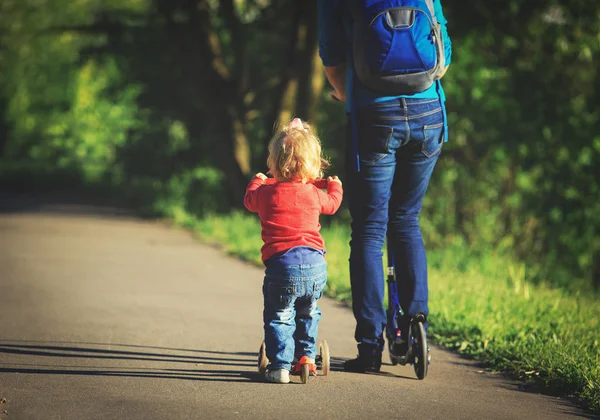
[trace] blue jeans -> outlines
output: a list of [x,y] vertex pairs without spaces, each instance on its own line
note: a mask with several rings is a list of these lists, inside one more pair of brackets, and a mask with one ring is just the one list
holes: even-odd
[[[387,232],[393,248],[400,303],[405,313],[400,326],[403,332],[408,331],[408,320],[418,312],[428,315],[428,292],[426,255],[419,224],[419,214],[427,187],[443,144],[444,130],[443,103],[438,99],[421,99],[399,98],[357,109],[356,118],[360,171],[351,171],[347,183],[347,195],[352,221],[350,272],[354,315],[357,322],[355,338],[359,344],[359,353],[380,354],[383,349],[386,314],[383,305],[384,294],[383,247]],[[351,150],[349,154],[349,169],[353,158]]]
[[263,287],[264,305],[263,317],[264,323],[266,353],[270,362],[268,366],[268,370],[281,369],[290,370],[294,357],[299,358],[305,355],[314,360],[316,356],[316,341],[318,333],[318,323],[321,317],[321,312],[317,304],[318,299],[322,296],[327,277],[326,263],[323,257],[322,263],[314,264],[286,265],[273,263],[268,265],[265,274]]

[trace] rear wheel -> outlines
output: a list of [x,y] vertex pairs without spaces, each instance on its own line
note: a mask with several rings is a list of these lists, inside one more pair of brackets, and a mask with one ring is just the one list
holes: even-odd
[[259,351],[258,364],[258,372],[262,374],[266,373],[268,364],[269,364],[269,361],[266,355],[266,346],[264,342],[263,342],[260,347]]
[[422,322],[418,322],[413,326],[416,331],[414,331],[414,340],[412,352],[414,357],[413,366],[418,379],[422,380],[427,376],[428,370],[429,360],[428,347],[425,330],[424,326]]

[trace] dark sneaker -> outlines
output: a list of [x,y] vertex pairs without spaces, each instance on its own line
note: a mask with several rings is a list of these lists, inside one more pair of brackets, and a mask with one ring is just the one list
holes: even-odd
[[362,373],[371,372],[377,373],[380,372],[381,364],[381,355],[377,356],[363,356],[359,355],[356,359],[347,360],[344,364],[344,370],[348,372]]

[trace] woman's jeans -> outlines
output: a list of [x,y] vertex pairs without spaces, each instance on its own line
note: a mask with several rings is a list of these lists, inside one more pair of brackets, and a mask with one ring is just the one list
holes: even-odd
[[[427,187],[443,144],[444,122],[442,104],[439,99],[420,99],[401,98],[357,109],[358,152],[360,159],[360,170],[351,172],[346,183],[348,192],[347,196],[352,219],[350,270],[353,310],[357,323],[355,338],[359,344],[359,353],[382,354],[386,315],[383,305],[384,294],[383,249],[387,231],[393,249],[400,304],[406,314],[399,325],[403,333],[407,332],[409,319],[417,313],[428,314],[428,291],[426,255],[419,224],[419,214]],[[353,151],[348,151],[349,163],[353,162]]]
[[264,306],[263,314],[265,335],[266,353],[269,360],[268,370],[283,369],[290,370],[294,357],[299,358],[305,355],[314,360],[316,356],[316,341],[318,333],[318,323],[321,317],[321,313],[316,301],[321,297],[327,278],[326,263],[324,259],[321,264],[291,265],[272,264],[267,267],[263,284]]

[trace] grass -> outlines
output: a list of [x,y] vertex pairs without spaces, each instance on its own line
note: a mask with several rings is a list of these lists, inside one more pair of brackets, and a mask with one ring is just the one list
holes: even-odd
[[[436,343],[482,361],[491,369],[511,374],[542,391],[555,395],[576,398],[584,407],[600,413],[600,299],[594,293],[585,295],[528,283],[526,267],[522,264],[506,260],[490,252],[475,255],[459,242],[444,249],[430,251],[428,255],[430,271],[430,338]],[[224,216],[211,216],[198,220],[180,210],[172,209],[169,215],[178,224],[193,230],[202,240],[219,244],[229,253],[260,265],[260,227],[256,217],[239,212]],[[329,273],[327,295],[349,303],[350,291],[347,260],[349,253],[349,230],[345,225],[333,224],[321,230],[328,249],[327,257]]]

